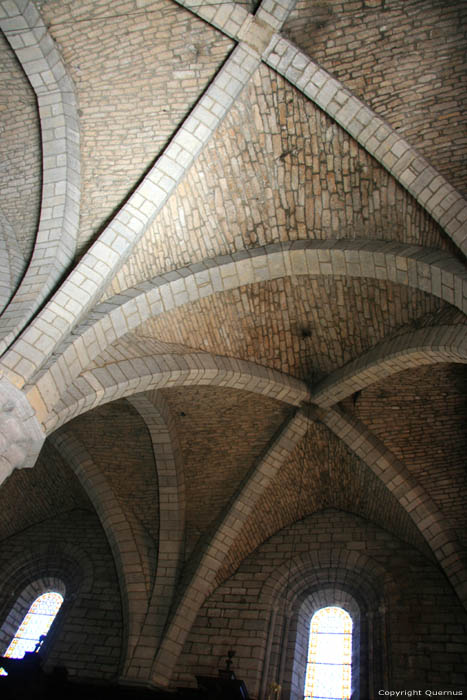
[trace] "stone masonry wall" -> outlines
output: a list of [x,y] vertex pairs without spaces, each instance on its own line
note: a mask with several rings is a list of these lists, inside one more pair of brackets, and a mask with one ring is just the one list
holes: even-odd
[[42,577],[53,576],[64,581],[67,589],[62,610],[52,631],[46,663],[49,668],[56,665],[65,666],[72,677],[110,679],[118,674],[122,642],[122,614],[118,582],[111,551],[96,515],[86,510],[75,510],[60,516],[37,524],[0,543],[0,614],[4,622],[20,592],[32,581]]
[[[173,682],[176,686],[194,684],[194,674],[217,676],[217,669],[223,667],[228,649],[235,649],[234,667],[238,677],[245,681],[251,697],[258,697],[264,658],[269,636],[268,627],[273,605],[265,590],[281,567],[285,569],[284,586],[287,592],[287,569],[290,565],[290,579],[298,574],[296,560],[302,561],[308,556],[314,563],[308,573],[304,570],[303,590],[307,589],[306,576],[323,576],[322,581],[335,582],[338,562],[345,562],[348,581],[358,573],[362,584],[367,576],[386,607],[387,633],[378,644],[388,643],[389,688],[425,687],[467,688],[467,677],[463,660],[466,650],[467,617],[453,591],[437,567],[418,552],[383,530],[357,517],[340,511],[329,510],[321,512],[275,534],[242,563],[234,575],[215,591],[202,608],[187,640]],[[281,626],[281,612],[274,628]],[[296,553],[290,560],[290,554],[297,545]],[[359,570],[362,560],[366,565]]]
[[284,33],[327,70],[342,82],[401,134],[457,188],[465,193],[467,186],[466,172],[463,163],[466,157],[467,141],[465,130],[466,98],[466,81],[467,5],[460,0],[308,0],[299,0],[284,27]]

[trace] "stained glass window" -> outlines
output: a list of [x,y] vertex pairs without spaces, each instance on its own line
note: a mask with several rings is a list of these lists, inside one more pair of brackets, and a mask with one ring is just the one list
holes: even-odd
[[63,602],[63,596],[56,592],[47,592],[40,596],[33,602],[5,653],[4,656],[12,658],[22,658],[25,652],[34,650],[41,636],[47,634]]
[[340,607],[327,607],[319,610],[314,614],[311,621],[305,687],[305,700],[325,699],[336,700],[349,700],[351,692],[352,621],[349,614]]

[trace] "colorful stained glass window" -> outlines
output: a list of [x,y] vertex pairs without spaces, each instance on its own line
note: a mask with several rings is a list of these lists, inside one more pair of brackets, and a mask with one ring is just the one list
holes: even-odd
[[47,592],[40,596],[33,602],[5,653],[4,656],[12,658],[22,658],[25,652],[34,650],[41,636],[47,634],[63,602],[63,596],[56,592]]
[[340,607],[327,607],[319,610],[314,614],[311,621],[305,687],[304,700],[349,700],[351,693],[352,620],[350,615]]

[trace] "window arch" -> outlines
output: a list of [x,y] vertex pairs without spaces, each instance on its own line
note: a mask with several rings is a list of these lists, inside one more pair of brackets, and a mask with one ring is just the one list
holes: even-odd
[[25,652],[34,651],[41,638],[46,636],[62,604],[64,599],[62,595],[56,591],[49,591],[40,595],[33,601],[4,654],[5,657],[14,658],[23,658]]
[[335,606],[327,606],[316,611],[311,619],[304,695],[306,700],[322,698],[333,700],[345,700],[351,697],[352,634],[353,625],[351,616],[342,608]]
[[[63,579],[55,576],[45,576],[33,580],[25,587],[17,589],[9,603],[9,611],[0,626],[0,656],[15,658],[22,658],[26,651],[33,651],[41,635],[47,635],[56,616],[62,609],[62,605],[68,596],[68,592]],[[46,637],[45,645],[50,648],[50,637]]]

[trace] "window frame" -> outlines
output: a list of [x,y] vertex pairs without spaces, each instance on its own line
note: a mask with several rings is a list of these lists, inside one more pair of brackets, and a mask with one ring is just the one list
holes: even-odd
[[63,598],[63,602],[55,617],[43,643],[41,649],[41,656],[46,657],[52,646],[58,627],[59,622],[63,617],[63,613],[66,606],[67,595],[66,594],[66,587],[62,579],[54,577],[44,577],[33,581],[23,588],[20,593],[13,596],[13,604],[10,598],[9,612],[4,619],[0,629],[0,655],[3,656],[17,632],[25,617],[35,600],[45,593],[52,592],[59,593]]
[[[315,611],[309,622],[309,632],[307,656],[305,672],[305,680],[303,692],[304,698],[313,697],[306,694],[307,678],[312,671],[312,667],[317,665],[321,667],[322,661],[309,661],[313,639],[315,635],[326,634],[326,627],[323,625],[324,619],[314,623],[315,619],[322,613],[326,611],[339,611],[344,614],[346,620],[345,625],[350,624],[350,630],[339,632],[343,634],[350,635],[350,644],[352,644],[354,632],[354,622],[350,613],[341,606],[333,605],[327,605]],[[340,656],[340,666],[350,666],[350,678],[351,684],[353,679],[353,651],[350,647],[350,660],[344,663]],[[352,694],[352,688],[350,685],[349,690],[349,699]],[[330,660],[337,663],[335,656]],[[316,630],[312,630],[315,623]],[[319,639],[317,642],[319,648]]]
[[315,612],[326,607],[339,607],[345,610],[352,618],[351,700],[357,700],[367,696],[368,666],[368,616],[360,603],[347,591],[339,587],[327,587],[311,592],[306,592],[295,602],[288,621],[287,646],[285,653],[283,681],[283,696],[292,700],[303,700],[304,694],[310,627],[311,620]]

